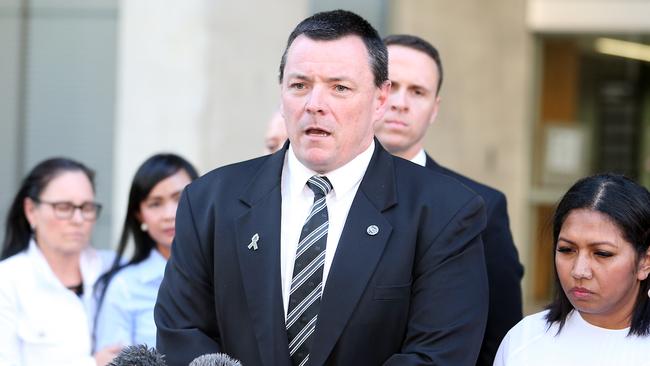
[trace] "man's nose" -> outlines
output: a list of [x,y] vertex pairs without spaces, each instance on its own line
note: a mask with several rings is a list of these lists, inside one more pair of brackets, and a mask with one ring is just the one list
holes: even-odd
[[313,114],[322,113],[325,111],[325,92],[321,86],[316,85],[312,89],[309,94],[306,104],[305,108],[308,113],[315,113]]
[[390,104],[390,108],[395,111],[404,112],[408,110],[408,105],[406,96],[406,92],[402,90],[397,90],[392,92],[389,100]]

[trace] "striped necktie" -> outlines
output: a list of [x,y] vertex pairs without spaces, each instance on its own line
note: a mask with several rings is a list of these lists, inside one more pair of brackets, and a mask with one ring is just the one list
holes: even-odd
[[323,287],[322,283],[328,227],[328,214],[325,197],[332,189],[332,185],[325,176],[312,176],[307,183],[308,187],[314,192],[314,199],[312,207],[302,229],[296,255],[290,291],[289,302],[286,324],[289,344],[289,351],[293,365],[298,366],[303,366],[308,364],[310,349],[318,315]]

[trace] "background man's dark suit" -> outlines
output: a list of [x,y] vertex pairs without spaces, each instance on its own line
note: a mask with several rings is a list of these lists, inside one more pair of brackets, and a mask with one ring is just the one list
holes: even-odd
[[[487,287],[483,249],[479,235],[485,226],[485,213],[482,199],[454,180],[390,155],[377,142],[374,154],[352,204],[325,287],[310,357],[310,365],[446,365],[474,365],[481,342],[487,314]],[[217,169],[186,187],[178,209],[175,240],[155,309],[155,318],[158,329],[157,346],[171,365],[187,365],[196,355],[224,351],[248,365],[290,366],[280,281],[280,241],[281,173],[287,144],[284,149],[272,155]],[[247,247],[255,234],[259,234],[258,251]],[[375,236],[367,233],[369,225],[378,225],[379,231]]]
[[499,191],[470,179],[438,164],[427,154],[426,167],[436,172],[450,176],[464,184],[482,197],[485,202],[487,217],[487,226],[482,235],[484,246],[490,295],[488,319],[484,338],[478,360],[477,365],[491,366],[501,341],[509,329],[519,322],[522,318],[522,301],[520,281],[523,275],[523,268],[519,262],[517,251],[510,232],[506,199],[504,195]]

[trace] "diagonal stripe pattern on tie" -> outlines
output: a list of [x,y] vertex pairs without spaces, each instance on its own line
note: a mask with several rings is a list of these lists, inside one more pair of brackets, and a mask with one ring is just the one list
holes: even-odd
[[315,330],[323,287],[322,282],[328,226],[328,215],[325,196],[332,190],[332,185],[325,176],[313,176],[308,180],[307,185],[314,193],[314,201],[309,214],[302,229],[297,250],[290,290],[289,303],[286,324],[289,346],[289,351],[293,365],[298,366],[308,365],[309,355],[313,334]]

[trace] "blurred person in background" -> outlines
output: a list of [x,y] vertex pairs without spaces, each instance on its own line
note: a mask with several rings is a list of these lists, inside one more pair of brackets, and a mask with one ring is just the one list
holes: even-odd
[[279,150],[283,145],[287,139],[287,134],[286,129],[285,122],[280,110],[278,108],[274,113],[270,120],[268,122],[267,128],[265,136],[265,153],[270,154],[275,152]]
[[110,252],[94,250],[90,245],[92,230],[102,207],[95,201],[94,172],[80,163],[66,158],[55,158],[40,162],[24,179],[8,213],[0,265],[0,365],[24,366],[31,365],[75,365],[84,366],[105,365],[120,351],[119,347],[106,347],[91,355],[92,320],[96,310],[91,290],[97,278],[110,264],[112,256]]
[[554,301],[546,310],[526,317],[508,332],[499,348],[494,365],[650,365],[650,287],[648,280],[650,269],[650,194],[645,188],[622,176],[609,174],[603,174],[582,179],[572,186],[558,204],[553,219],[553,247],[555,270],[555,290]]
[[[158,154],[149,158],[138,168],[131,185],[127,211],[117,252],[112,268],[99,279],[96,290],[99,295],[100,303],[96,329],[96,343],[99,348],[114,345],[122,346],[140,344],[155,346],[156,330],[153,317],[153,309],[175,233],[175,221],[177,205],[184,187],[198,177],[197,171],[190,163],[178,155],[170,154]],[[133,255],[125,265],[122,259],[132,237],[134,246]]]
[[522,306],[521,281],[523,270],[510,230],[506,199],[503,193],[495,189],[470,179],[438,164],[423,150],[423,140],[429,126],[433,124],[437,116],[440,100],[439,93],[443,78],[442,63],[437,49],[425,40],[413,35],[391,35],[384,39],[389,55],[389,78],[391,82],[391,92],[388,103],[389,107],[383,118],[375,126],[375,132],[382,145],[391,153],[437,172],[454,178],[481,196],[485,202],[488,217],[487,226],[482,234],[489,286],[489,311],[486,329],[476,365],[485,366],[492,365],[498,346],[508,330],[522,318]]

